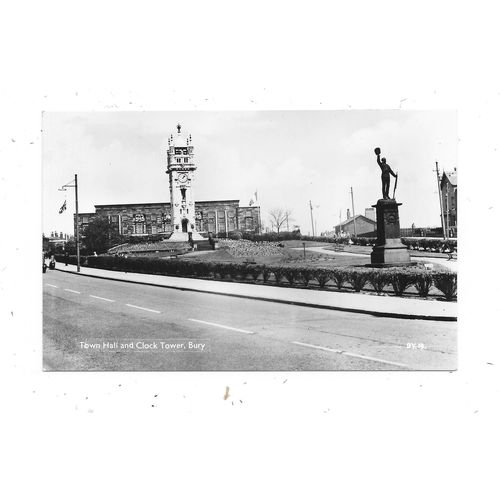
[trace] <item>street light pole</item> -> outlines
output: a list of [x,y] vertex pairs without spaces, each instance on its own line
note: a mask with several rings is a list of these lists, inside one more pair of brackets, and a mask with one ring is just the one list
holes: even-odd
[[77,175],[76,173],[74,178],[75,196],[75,204],[76,226],[76,240],[77,262],[77,272],[80,272],[80,246],[79,229],[79,225],[78,202],[78,184]]
[[66,188],[74,188],[75,190],[75,238],[76,242],[77,262],[77,272],[80,272],[80,236],[79,231],[78,208],[78,182],[77,173],[74,176],[74,184],[71,184],[71,181],[63,186],[58,190],[62,191],[66,191]]

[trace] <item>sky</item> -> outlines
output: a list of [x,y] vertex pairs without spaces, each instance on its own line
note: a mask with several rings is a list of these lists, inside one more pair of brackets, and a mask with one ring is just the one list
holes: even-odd
[[[376,162],[374,147],[380,147],[390,166],[399,175],[396,199],[400,204],[400,227],[440,226],[440,214],[435,165],[438,160],[440,170],[450,171],[457,166],[457,117],[455,111],[357,110],[333,111],[309,111],[186,111],[164,112],[155,111],[119,112],[44,112],[42,123],[42,174],[43,232],[48,235],[53,231],[73,233],[72,217],[75,207],[74,190],[58,191],[78,173],[79,212],[93,212],[95,204],[169,202],[168,179],[166,172],[166,150],[168,137],[177,133],[176,124],[182,124],[182,134],[191,134],[197,169],[193,188],[195,200],[240,199],[240,206],[246,206],[256,190],[263,222],[267,223],[269,210],[284,207],[291,211],[290,223],[300,226],[303,235],[311,233],[311,200],[317,233],[330,230],[346,217],[346,208],[352,211],[350,189],[353,188],[355,212],[361,214],[381,197],[380,170]],[[59,215],[59,209],[66,199],[68,209]]]

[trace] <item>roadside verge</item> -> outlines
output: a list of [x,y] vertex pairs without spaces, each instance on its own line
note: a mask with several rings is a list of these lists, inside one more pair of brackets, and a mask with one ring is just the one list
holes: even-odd
[[238,283],[169,276],[154,275],[81,267],[81,272],[77,273],[75,265],[62,266],[59,264],[56,270],[62,272],[103,279],[168,288],[186,291],[192,291],[295,305],[371,315],[381,317],[423,320],[448,321],[457,321],[457,303],[437,300],[433,301],[414,298],[369,295],[357,293],[299,289],[287,287],[260,285],[248,283]]

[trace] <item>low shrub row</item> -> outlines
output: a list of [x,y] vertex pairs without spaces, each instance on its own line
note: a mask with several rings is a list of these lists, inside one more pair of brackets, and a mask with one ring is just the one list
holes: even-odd
[[367,246],[371,246],[375,245],[376,241],[376,237],[351,237],[351,241],[352,241],[354,245]]
[[316,242],[329,243],[348,244],[351,238],[347,237],[336,237],[314,236],[308,236],[302,235],[300,239],[303,241],[312,241]]
[[401,238],[402,243],[410,249],[417,250],[440,252],[453,252],[457,250],[457,241],[455,240],[430,239],[424,238],[417,238],[409,237],[407,238]]
[[[455,299],[457,292],[457,274],[453,272],[431,271],[421,267],[378,268],[350,267],[343,268],[303,267],[284,265],[267,265],[240,263],[151,258],[106,256],[89,256],[82,260],[82,265],[94,268],[141,273],[218,279],[251,280],[255,282],[260,278],[265,283],[297,285],[308,288],[315,281],[319,289],[324,289],[329,282],[339,290],[348,286],[358,293],[369,284],[378,295],[382,293],[391,285],[394,295],[401,296],[413,285],[421,297],[426,297],[433,285],[449,300]],[[57,262],[76,264],[76,257],[58,256]]]

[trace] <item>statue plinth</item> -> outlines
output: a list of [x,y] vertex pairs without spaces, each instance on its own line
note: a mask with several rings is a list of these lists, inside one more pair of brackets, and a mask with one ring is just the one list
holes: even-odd
[[[168,240],[170,241],[177,242],[188,242],[189,240],[189,232],[175,231],[174,230]],[[201,236],[197,231],[192,231],[192,238],[193,242],[205,241],[206,239]]]
[[376,205],[371,206],[376,208],[377,226],[377,240],[371,254],[371,263],[378,265],[403,265],[411,263],[410,255],[406,246],[402,244],[400,237],[399,207],[403,203],[398,203],[393,199],[379,199]]

